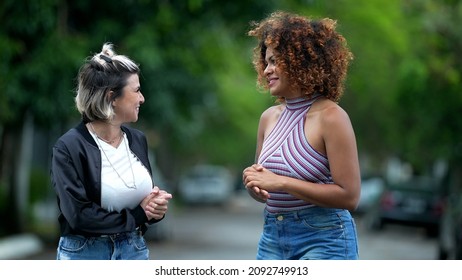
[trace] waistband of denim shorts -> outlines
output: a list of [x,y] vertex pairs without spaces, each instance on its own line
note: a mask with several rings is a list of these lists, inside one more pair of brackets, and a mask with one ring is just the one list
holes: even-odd
[[126,237],[136,235],[142,235],[142,233],[141,228],[137,227],[134,231],[129,232],[125,232],[110,234],[105,234],[94,236],[91,237],[98,238],[109,238],[113,239]]
[[318,215],[323,215],[331,213],[337,213],[346,211],[348,210],[343,209],[331,208],[327,208],[315,206],[316,207],[312,207],[299,210],[291,211],[284,212],[284,211],[272,213],[265,209],[264,211],[264,215],[269,218],[278,218],[282,217],[287,218],[292,218],[297,219],[304,216],[309,215],[309,216]]

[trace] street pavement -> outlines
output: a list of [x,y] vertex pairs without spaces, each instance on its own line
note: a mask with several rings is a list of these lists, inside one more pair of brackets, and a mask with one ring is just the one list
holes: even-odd
[[[255,259],[256,249],[261,229],[263,205],[250,198],[246,192],[238,192],[224,205],[209,205],[205,206],[193,205],[183,205],[170,207],[168,214],[165,219],[156,225],[160,229],[150,229],[145,236],[150,250],[150,259],[155,260],[200,260],[204,259],[225,260],[236,260]],[[56,259],[56,247],[57,241],[40,244],[40,250],[18,256],[9,257],[8,259],[51,260]]]
[[[150,251],[150,260],[254,260],[257,246],[263,223],[262,214],[264,205],[254,201],[244,192],[235,194],[226,205],[202,206],[204,207],[183,205],[171,207],[165,219],[159,223],[157,228],[150,229],[146,237]],[[435,260],[437,253],[437,244],[435,238],[431,239],[426,236],[424,229],[402,226],[388,226],[380,232],[371,232],[366,229],[362,216],[355,216],[358,230],[360,256],[361,260]],[[26,254],[9,257],[8,259],[51,260],[56,258],[56,241],[39,245],[40,251]],[[1,241],[0,243],[0,260],[1,258]]]

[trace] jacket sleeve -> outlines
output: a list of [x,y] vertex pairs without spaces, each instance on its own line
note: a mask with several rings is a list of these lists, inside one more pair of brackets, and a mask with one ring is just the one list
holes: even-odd
[[[125,209],[120,212],[109,212],[96,203],[90,197],[86,187],[85,182],[95,182],[92,184],[101,184],[96,180],[87,179],[86,176],[96,176],[84,171],[84,167],[89,159],[79,154],[79,156],[71,156],[67,147],[64,143],[58,141],[56,145],[53,147],[51,169],[51,178],[53,187],[58,197],[58,205],[62,214],[72,229],[77,232],[81,232],[93,235],[102,234],[111,234],[121,232],[132,231],[137,227],[147,222],[147,218],[142,207],[138,205],[134,210]],[[86,186],[89,188],[96,188],[93,186]]]

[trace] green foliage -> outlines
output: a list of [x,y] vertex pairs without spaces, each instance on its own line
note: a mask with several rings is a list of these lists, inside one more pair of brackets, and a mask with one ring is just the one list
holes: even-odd
[[[412,50],[404,61],[401,73],[400,87],[396,98],[395,109],[395,118],[397,125],[396,131],[400,133],[400,145],[393,146],[403,157],[411,162],[420,171],[424,171],[431,163],[440,158],[462,164],[460,148],[462,136],[462,122],[458,116],[462,110],[462,85],[461,81],[462,65],[462,57],[459,50],[462,45],[462,34],[459,27],[462,17],[462,1],[410,1],[408,11],[409,18],[418,23],[413,39]],[[395,137],[399,138],[397,132]]]
[[330,17],[338,20],[338,30],[346,37],[354,56],[341,105],[348,111],[356,132],[360,151],[382,161],[388,154],[396,154],[416,164],[426,165],[438,157],[451,157],[461,138],[462,125],[457,116],[461,109],[462,33],[459,27],[462,11],[460,1],[396,0],[358,0],[222,1],[202,0],[172,1],[122,0],[115,3],[108,1],[64,1],[60,0],[20,1],[5,0],[0,5],[0,124],[11,127],[21,123],[25,112],[31,112],[40,127],[68,127],[69,122],[78,118],[73,102],[76,74],[85,57],[99,51],[105,41],[115,43],[117,52],[127,54],[140,64],[142,71],[141,83],[146,102],[142,107],[137,125],[153,136],[150,144],[154,150],[171,155],[160,160],[161,167],[167,160],[191,163],[204,160],[240,167],[253,159],[259,114],[273,102],[268,95],[257,91],[251,60],[251,53],[254,43],[246,35],[250,21],[262,19],[275,10],[282,9],[314,17]]
[[50,180],[48,172],[47,172],[40,168],[34,168],[31,172],[30,180],[29,183],[30,189],[29,205],[32,205],[37,202],[43,201],[49,194],[52,190],[50,184]]

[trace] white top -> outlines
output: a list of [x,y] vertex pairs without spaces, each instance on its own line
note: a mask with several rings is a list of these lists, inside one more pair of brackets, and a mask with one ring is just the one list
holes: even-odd
[[101,206],[108,211],[115,211],[119,212],[125,208],[133,209],[151,192],[153,185],[152,179],[148,171],[134,153],[129,149],[127,137],[124,132],[122,141],[117,148],[101,140],[93,133],[91,133],[99,147],[101,152],[102,163],[101,186]]

